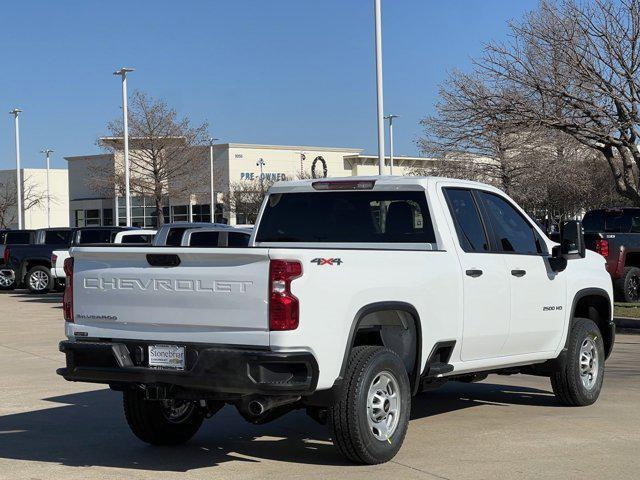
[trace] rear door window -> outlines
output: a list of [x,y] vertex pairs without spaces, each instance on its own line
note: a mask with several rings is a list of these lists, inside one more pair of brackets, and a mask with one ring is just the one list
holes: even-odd
[[342,192],[323,192],[287,193],[270,195],[257,232],[256,242],[359,243],[410,243],[435,244],[435,236],[424,191],[364,191]]
[[446,188],[445,191],[450,212],[453,218],[458,239],[462,248],[466,252],[487,252],[491,249],[479,213],[478,208],[472,194],[469,190],[456,188]]
[[71,231],[69,230],[47,230],[45,232],[44,243],[47,245],[67,245],[70,243]]
[[5,244],[10,245],[28,244],[32,242],[33,232],[29,231],[11,231],[6,233],[5,238]]
[[166,242],[165,241],[166,246],[180,246],[182,239],[183,235],[187,228],[178,227],[180,228],[172,228],[168,231]]

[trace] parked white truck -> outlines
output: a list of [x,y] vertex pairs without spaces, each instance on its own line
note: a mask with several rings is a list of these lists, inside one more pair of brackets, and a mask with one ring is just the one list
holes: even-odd
[[612,285],[602,256],[584,249],[580,222],[567,222],[559,246],[550,241],[522,209],[498,189],[483,184],[439,178],[392,177],[354,178],[279,182],[268,191],[248,248],[224,249],[184,247],[117,248],[75,247],[65,265],[69,279],[64,300],[67,340],[60,343],[68,364],[57,372],[68,380],[103,383],[123,393],[126,418],[134,434],[147,443],[159,445],[183,443],[195,434],[203,420],[227,404],[234,404],[246,420],[262,424],[296,408],[304,408],[316,421],[328,424],[338,450],[353,462],[373,464],[390,460],[401,447],[410,420],[411,396],[448,380],[472,381],[491,373],[547,375],[560,404],[582,406],[595,403],[602,387],[605,361],[613,348]]

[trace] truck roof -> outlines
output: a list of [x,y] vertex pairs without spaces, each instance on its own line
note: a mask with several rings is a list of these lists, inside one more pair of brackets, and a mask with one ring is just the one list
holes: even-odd
[[318,191],[313,186],[314,183],[332,182],[345,183],[375,182],[373,189],[388,187],[410,187],[421,186],[426,188],[428,184],[437,181],[444,181],[452,183],[471,187],[496,188],[489,185],[473,181],[434,176],[406,176],[385,175],[381,176],[363,176],[333,177],[276,182],[269,190],[273,192],[282,191]]

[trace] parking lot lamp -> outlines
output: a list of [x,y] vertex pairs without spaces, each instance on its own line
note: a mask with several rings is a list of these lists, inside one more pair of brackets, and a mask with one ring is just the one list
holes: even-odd
[[216,201],[215,201],[214,178],[214,157],[213,150],[214,142],[220,139],[210,137],[209,140],[209,145],[210,167],[210,193],[211,205],[210,210],[211,222],[215,224],[215,207]]
[[124,153],[125,185],[125,202],[126,222],[126,226],[131,226],[130,184],[130,167],[129,160],[128,137],[128,124],[127,101],[127,88],[126,79],[127,73],[135,71],[133,68],[121,67],[122,68],[112,73],[117,76],[121,76],[122,82],[122,97],[123,119],[123,131]]
[[18,229],[24,229],[23,221],[22,200],[22,191],[23,189],[21,175],[20,152],[19,125],[19,115],[22,111],[18,108],[14,108],[9,113],[14,116],[15,132],[15,141],[16,163],[16,187],[17,203],[18,225]]
[[393,123],[393,119],[399,116],[391,114],[384,117],[384,118],[389,120],[389,137],[390,159],[390,174],[393,175],[394,153],[394,144]]
[[47,206],[47,224],[49,229],[51,226],[51,211],[50,206],[51,202],[50,195],[50,156],[53,150],[49,149],[44,149],[39,153],[44,153],[46,157],[46,184]]
[[378,144],[379,176],[383,174],[385,146],[384,145],[384,124],[383,87],[382,64],[382,40],[381,17],[381,0],[374,0],[375,32],[375,46],[376,68],[377,104],[377,122]]

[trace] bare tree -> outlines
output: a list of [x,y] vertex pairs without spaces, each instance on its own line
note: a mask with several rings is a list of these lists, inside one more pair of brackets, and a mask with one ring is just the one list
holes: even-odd
[[[162,100],[155,99],[137,90],[132,96],[128,111],[129,117],[130,155],[130,187],[133,194],[154,198],[158,227],[164,223],[162,208],[167,198],[183,198],[197,192],[206,190],[208,177],[196,173],[204,170],[208,159],[208,149],[203,147],[208,139],[208,125],[204,123],[198,126],[192,126],[188,116],[179,117],[175,109],[171,108]],[[124,166],[121,160],[114,166],[92,168],[89,181],[92,187],[113,192],[114,186],[121,196],[124,191]],[[121,120],[114,120],[106,126],[112,137],[103,138],[99,140],[100,145],[117,155],[122,152],[123,129]]]
[[425,136],[418,141],[422,151],[442,160],[436,164],[436,172],[441,175],[481,180],[494,184],[512,195],[531,170],[533,161],[540,156],[541,132],[539,128],[523,128],[513,125],[509,116],[503,113],[504,97],[509,97],[513,93],[495,91],[479,76],[453,72],[440,91],[440,100],[435,107],[438,114],[424,118],[420,123],[425,129]]
[[230,191],[225,194],[227,201],[227,208],[230,213],[241,219],[240,223],[255,224],[260,208],[268,190],[275,181],[266,178],[261,182],[258,180],[234,182],[230,186]]
[[640,88],[640,0],[592,0],[583,1],[565,0],[559,4],[542,1],[538,10],[527,15],[522,22],[511,24],[511,37],[507,42],[489,44],[482,59],[477,61],[478,71],[494,91],[518,93],[507,97],[502,96],[498,111],[510,119],[512,126],[524,128],[542,127],[567,134],[582,144],[601,153],[611,170],[617,193],[640,205],[640,189],[638,183],[638,169],[640,162],[638,139]]
[[[14,181],[0,182],[0,228],[7,228],[17,223],[17,199],[16,182]],[[29,177],[23,179],[23,208],[25,212],[32,208],[43,205],[47,198],[46,192],[40,191],[35,184],[29,182]]]

